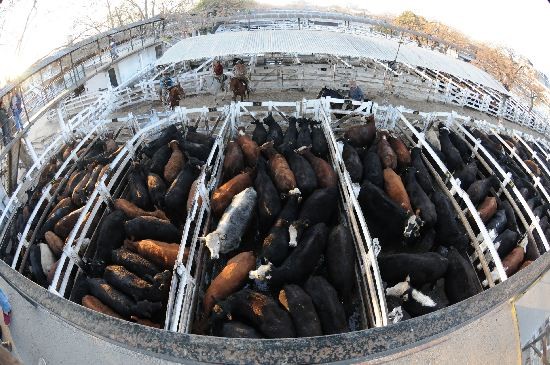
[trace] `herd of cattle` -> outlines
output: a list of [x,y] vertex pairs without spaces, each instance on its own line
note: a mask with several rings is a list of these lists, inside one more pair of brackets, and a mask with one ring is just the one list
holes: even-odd
[[76,279],[70,299],[87,307],[112,316],[159,328],[163,328],[173,268],[178,255],[183,228],[194,195],[202,165],[207,159],[214,142],[212,137],[199,133],[189,128],[184,136],[173,124],[164,130],[158,138],[144,146],[130,168],[124,198],[114,199],[112,210],[106,211],[98,226],[97,236],[93,243],[94,247],[85,266],[84,272]]
[[355,282],[355,249],[352,237],[343,214],[339,214],[340,197],[337,174],[329,162],[329,149],[323,131],[314,121],[289,117],[286,134],[270,114],[262,122],[258,121],[251,137],[241,129],[237,138],[228,144],[222,171],[222,184],[212,193],[211,206],[215,220],[210,231],[203,240],[210,253],[210,279],[202,298],[202,309],[194,331],[199,333],[227,337],[268,338],[301,337],[318,336],[346,332],[353,328],[358,291]]
[[[386,296],[390,317],[394,320],[405,319],[428,313],[463,300],[482,291],[480,278],[468,257],[474,252],[471,241],[450,199],[438,186],[426,165],[431,162],[423,157],[420,147],[409,149],[402,139],[385,131],[376,131],[374,119],[370,118],[366,123],[349,128],[344,134],[342,157],[352,180],[362,184],[358,198],[372,235],[380,240],[381,251],[378,260],[381,276],[386,285]],[[470,148],[458,134],[443,125],[427,131],[428,140],[433,150],[453,174],[478,210],[480,216],[494,242],[508,277],[538,257],[540,242],[528,244],[525,253],[525,241],[521,238],[524,230],[518,226],[514,211],[510,203],[497,193],[500,185],[497,177],[484,175]],[[491,139],[478,130],[472,131],[504,166],[517,167],[513,160],[506,156]],[[535,189],[525,190],[519,185],[530,202],[540,202]],[[534,210],[541,217],[547,214],[545,204]],[[528,187],[527,176],[523,174],[517,178]]]
[[[361,329],[361,292],[357,274],[356,246],[342,201],[339,183],[323,128],[315,120],[287,117],[285,132],[271,114],[255,122],[251,136],[241,127],[234,139],[226,143],[219,187],[211,194],[208,233],[198,241],[209,251],[200,259],[205,261],[193,329],[195,333],[226,337],[271,338],[320,336]],[[351,181],[359,186],[357,198],[371,235],[381,245],[377,260],[384,285],[389,316],[394,321],[422,315],[463,300],[482,291],[483,271],[475,263],[476,253],[464,222],[458,218],[457,207],[444,185],[436,181],[432,158],[420,147],[410,147],[414,138],[378,129],[373,116],[350,120],[338,134],[337,146]],[[70,295],[72,301],[111,316],[162,329],[164,323],[172,274],[188,212],[192,208],[201,170],[213,147],[215,139],[190,127],[183,133],[173,125],[163,130],[159,137],[140,148],[120,183],[123,188],[102,214],[95,215],[89,243],[79,253],[83,258]],[[531,263],[545,250],[536,230],[532,234],[517,214],[526,214],[503,195],[499,179],[489,173],[460,134],[441,124],[424,131],[429,145],[453,175],[474,204],[493,241],[508,277]],[[67,240],[75,226],[87,201],[121,148],[110,134],[93,140],[77,152],[78,159],[66,175],[53,182],[52,199],[39,209],[39,220],[31,225],[32,239],[22,264],[25,273],[41,286],[49,286]],[[550,241],[549,205],[545,202],[528,172],[523,170],[495,136],[467,128],[510,175]],[[22,232],[44,188],[77,143],[71,142],[57,154],[42,172],[37,185],[12,226],[12,241]],[[550,183],[524,147],[512,138],[501,136],[549,191]],[[195,262],[185,247],[182,262]],[[13,250],[1,253],[9,264],[13,258]],[[466,219],[475,227],[473,217],[465,210]]]
[[[19,210],[14,223],[10,227],[9,242],[3,246],[3,259],[11,265],[20,237],[31,216],[32,211],[36,210],[28,236],[21,238],[29,240],[29,247],[23,254],[19,266],[19,270],[41,285],[46,286],[51,282],[64,247],[64,243],[75,226],[82,210],[97,183],[107,171],[108,165],[115,157],[121,149],[115,140],[116,136],[112,133],[108,133],[104,136],[93,138],[87,141],[76,150],[79,140],[73,140],[66,144],[49,162],[39,176],[35,189],[27,192],[28,199],[25,205]],[[62,174],[55,180],[56,173],[63,163],[71,158],[66,174]],[[44,189],[50,182],[52,183],[48,193],[51,198],[40,201]],[[72,155],[74,151],[76,156],[74,161]]]

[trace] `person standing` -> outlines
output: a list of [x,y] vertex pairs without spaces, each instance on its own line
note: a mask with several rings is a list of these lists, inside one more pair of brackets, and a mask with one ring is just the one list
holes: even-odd
[[5,294],[1,288],[0,291],[0,305],[2,309],[4,318],[4,324],[9,325],[11,321],[11,311],[12,309],[8,298]]
[[116,42],[111,38],[110,37],[109,50],[110,48],[111,59],[114,60],[118,58],[118,56],[116,48]]
[[[0,320],[0,326],[1,346],[10,352],[13,350],[12,339],[10,331],[8,326],[10,325],[11,321],[11,311],[12,309],[8,298],[5,294],[1,288],[0,290],[0,305],[2,309],[3,315],[3,320],[4,321]],[[4,364],[5,362],[0,361],[1,364]],[[1,354],[6,356],[6,353]],[[6,363],[9,364],[10,362]]]
[[19,131],[23,130],[21,121],[22,105],[22,99],[19,90],[16,90],[13,95],[11,99],[10,107],[11,109],[17,130]]

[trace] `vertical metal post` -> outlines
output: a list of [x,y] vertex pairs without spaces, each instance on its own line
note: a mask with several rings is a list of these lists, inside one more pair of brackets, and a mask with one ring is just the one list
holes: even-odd
[[43,95],[43,105],[46,104],[47,100],[47,95],[44,88],[44,80],[42,72],[42,68],[38,73],[40,77],[41,89],[41,91]]
[[100,46],[99,39],[96,40],[96,41],[98,52],[99,59],[99,63],[102,64],[102,53],[103,53]]
[[59,63],[61,74],[63,79],[63,83],[66,90],[67,88],[67,86],[66,81],[64,76],[64,72],[61,60],[63,59],[61,58],[59,59]]
[[59,124],[62,131],[65,135],[68,135],[69,131],[69,129],[67,125],[64,120],[62,110],[61,112],[61,108],[57,108],[58,118]]
[[34,148],[31,143],[30,143],[26,137],[23,137],[22,139],[25,144],[30,155],[32,159],[35,164],[39,161],[39,159]]
[[21,98],[21,102],[24,110],[27,121],[27,123],[29,123],[31,122],[28,114],[27,106],[25,102],[23,93],[21,91],[21,84],[19,84],[19,93]]
[[[548,332],[547,333],[542,335],[542,358],[543,365],[549,365],[549,363],[547,353],[547,344],[546,335]],[[548,331],[548,329],[545,330]]]
[[70,52],[69,55],[71,64],[71,68],[73,79],[74,84],[78,83],[77,82],[77,75],[75,73],[76,71],[74,66],[74,62],[72,54],[72,52]]

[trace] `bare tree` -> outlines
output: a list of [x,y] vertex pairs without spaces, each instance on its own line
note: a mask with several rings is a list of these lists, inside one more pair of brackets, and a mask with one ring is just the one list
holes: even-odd
[[534,69],[530,68],[520,74],[522,75],[518,80],[516,87],[517,92],[528,102],[529,108],[531,112],[535,105],[539,105],[544,103],[548,103],[547,96],[547,91],[538,78],[537,72]]
[[[179,13],[183,13],[191,8],[193,0],[102,0],[83,3],[81,15],[75,22],[75,30],[78,29],[73,35],[73,39],[76,40],[102,32],[134,22],[143,20],[158,15],[167,16]],[[103,14],[99,17],[95,16],[97,14]]]
[[476,58],[473,63],[489,73],[499,81],[502,83],[506,90],[511,91],[513,87],[523,75],[521,74],[527,70],[527,64],[518,62],[516,53],[512,50],[500,47],[491,47],[483,44],[478,47]]
[[[393,19],[393,23],[397,26],[414,31],[419,32],[426,32],[426,28],[428,21],[423,17],[416,14],[411,11],[405,11],[397,17]],[[411,38],[415,40],[418,45],[422,45],[423,41],[419,36],[415,35],[411,35]]]
[[23,30],[22,31],[17,43],[16,50],[17,54],[20,54],[21,48],[25,34],[29,24],[29,22],[33,14],[36,10],[37,0],[33,0],[33,3],[31,8],[27,15]]
[[255,5],[253,0],[200,0],[194,8],[194,10],[207,14],[211,13],[219,15],[226,15],[234,12],[238,10],[242,10],[251,8]]

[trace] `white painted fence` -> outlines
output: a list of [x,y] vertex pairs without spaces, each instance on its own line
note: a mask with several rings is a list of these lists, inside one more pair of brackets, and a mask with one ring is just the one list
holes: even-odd
[[[548,118],[527,110],[525,106],[512,97],[506,97],[494,91],[471,82],[437,72],[403,64],[399,67],[398,71],[394,71],[382,63],[371,60],[354,60],[353,66],[343,60],[335,59],[335,63],[302,63],[290,65],[258,65],[253,63],[249,74],[250,84],[253,90],[272,91],[282,91],[291,89],[306,90],[318,90],[325,86],[347,92],[350,80],[356,80],[368,96],[374,94],[390,95],[420,101],[431,101],[471,108],[495,117],[500,117],[541,133],[550,132],[550,125]],[[207,60],[199,68],[181,73],[177,76],[177,81],[188,96],[202,94],[208,94],[212,92],[206,81],[210,79],[212,74],[208,68],[212,60]],[[159,100],[159,81],[153,78],[139,82],[132,88],[123,91],[119,89],[125,102],[120,106],[126,106],[145,101]]]

